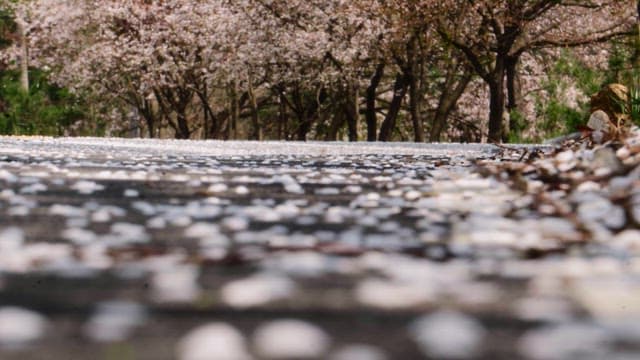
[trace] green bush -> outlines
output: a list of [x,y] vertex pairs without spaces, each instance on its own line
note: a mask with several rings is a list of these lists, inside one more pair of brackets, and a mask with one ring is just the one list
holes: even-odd
[[629,114],[632,120],[636,125],[640,126],[640,39],[636,36],[630,36],[630,37],[619,39],[612,44],[612,49],[607,76],[607,83],[620,83],[626,85],[630,91],[630,95]]
[[[551,68],[542,87],[547,96],[536,100],[536,113],[540,120],[537,124],[537,132],[540,138],[534,140],[538,141],[554,137],[571,132],[577,131],[580,125],[585,125],[588,119],[590,107],[589,98],[600,89],[603,84],[609,83],[611,78],[616,76],[616,68],[620,62],[619,57],[621,53],[613,51],[609,64],[609,71],[603,73],[580,62],[570,51],[566,50]],[[586,96],[584,100],[578,102],[576,106],[570,106],[561,101],[562,95],[571,85]]]
[[635,125],[640,126],[640,88],[638,85],[638,81],[635,81],[630,90],[630,115],[631,119]]
[[523,132],[526,128],[526,119],[520,112],[516,110],[512,110],[509,115],[509,124],[508,143],[522,143],[527,142],[527,139],[523,138]]
[[568,132],[576,131],[580,125],[584,125],[586,121],[586,112],[582,109],[574,109],[561,102],[556,99],[551,99],[546,102],[541,110],[543,115],[542,120],[539,125],[539,130],[541,130],[543,134],[543,138],[550,138],[558,136]]
[[11,135],[50,135],[57,136],[65,134],[65,129],[84,117],[84,110],[75,97],[67,90],[48,83],[45,72],[35,70],[30,73],[31,86],[28,93],[21,89],[19,79],[20,74],[16,71],[6,71],[0,75],[0,98],[3,102],[3,108],[0,114],[0,133]]

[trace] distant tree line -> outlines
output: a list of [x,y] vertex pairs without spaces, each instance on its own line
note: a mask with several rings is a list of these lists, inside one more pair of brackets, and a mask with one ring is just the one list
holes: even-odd
[[18,1],[0,0],[0,133],[44,133],[56,135],[104,135],[214,139],[244,139],[386,141],[532,141],[567,130],[583,121],[589,95],[607,81],[630,81],[634,76],[633,63],[638,59],[637,3],[629,0],[570,1],[560,0],[267,0],[102,0]]

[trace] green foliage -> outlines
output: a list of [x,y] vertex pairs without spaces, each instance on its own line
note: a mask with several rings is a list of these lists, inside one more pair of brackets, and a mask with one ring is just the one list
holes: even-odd
[[518,111],[514,109],[510,111],[509,118],[509,124],[508,143],[522,143],[527,141],[523,137],[523,132],[526,128],[526,118]]
[[626,85],[630,91],[630,103],[621,107],[628,112],[632,120],[636,125],[640,126],[640,38],[633,36],[613,43],[611,56],[609,63],[609,70],[607,76],[607,83],[620,83]]
[[630,91],[630,101],[629,108],[631,120],[635,125],[640,126],[640,24],[637,31],[639,31],[638,36],[634,38],[632,49],[633,50],[629,58],[629,64],[631,64],[631,69],[628,82]]
[[540,107],[543,117],[539,127],[543,134],[543,138],[552,138],[568,132],[572,132],[577,130],[578,126],[585,124],[586,111],[583,109],[578,109],[572,108],[555,98],[547,101],[544,105]]
[[638,55],[637,51],[635,50],[638,45],[637,40],[625,39],[622,41],[617,41],[612,44],[611,53],[609,60],[608,69],[606,76],[606,83],[618,83],[631,85],[637,77],[637,69],[635,69],[634,64],[636,62]]
[[[610,61],[611,71],[605,73],[589,67],[581,62],[569,51],[565,51],[550,70],[546,80],[542,82],[542,87],[547,96],[536,100],[535,106],[537,115],[540,120],[537,125],[537,131],[539,138],[530,140],[538,141],[554,137],[571,132],[577,131],[580,126],[585,124],[589,115],[589,97],[600,89],[603,84],[607,83],[616,71],[613,67],[620,65],[617,57],[621,55],[614,52]],[[572,106],[566,103],[563,96],[571,87],[586,96]]]
[[84,117],[84,113],[76,98],[65,89],[53,85],[47,81],[46,73],[35,70],[30,73],[31,81],[30,93],[26,93],[20,88],[19,73],[15,71],[4,72],[0,77],[0,98],[3,103],[0,109],[0,134],[23,135],[63,135],[65,130],[78,120]]
[[[601,72],[587,66],[580,61],[569,51],[565,51],[553,68],[552,72],[550,75],[550,81],[556,81],[558,85],[561,82],[563,77],[570,78],[575,84],[577,88],[585,94],[592,94],[597,92],[603,84],[608,82]],[[563,91],[566,87],[567,84],[562,84],[562,86],[556,87],[554,96],[558,94],[557,91]],[[547,84],[549,87],[551,84]]]
[[[0,64],[0,134],[23,135],[63,135],[66,129],[84,116],[84,111],[75,97],[68,90],[55,86],[48,81],[46,72],[35,69],[30,70],[30,89],[26,93],[20,86],[20,75],[18,71],[6,69],[7,64]],[[9,46],[16,38],[17,27],[9,4],[15,0],[0,0],[0,49]]]
[[640,126],[640,87],[638,81],[636,80],[630,90],[630,116],[635,125]]

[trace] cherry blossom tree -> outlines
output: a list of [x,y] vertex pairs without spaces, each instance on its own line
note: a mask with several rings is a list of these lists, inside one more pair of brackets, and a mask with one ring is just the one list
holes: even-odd
[[174,130],[176,138],[189,138],[199,124],[194,124],[189,117],[190,106],[205,89],[205,85],[222,79],[231,60],[229,53],[230,46],[224,34],[232,32],[233,16],[218,2],[173,1],[169,2],[128,0],[120,1],[68,0],[60,1],[40,0],[26,3],[20,10],[29,21],[29,35],[33,58],[39,65],[51,68],[56,82],[78,89],[88,89],[99,96],[116,99],[132,107],[145,119],[150,137],[154,136],[159,121],[164,120]]
[[[381,28],[373,17],[358,2],[332,1],[274,1],[252,0],[246,2],[245,11],[254,28],[252,34],[258,38],[251,42],[254,52],[258,54],[253,63],[267,71],[271,88],[276,94],[278,102],[294,114],[296,139],[304,140],[313,126],[326,128],[326,139],[335,138],[336,130],[346,122],[350,140],[356,140],[358,136],[359,104],[359,90],[363,74],[368,73],[371,60],[374,56],[371,45],[375,43]],[[267,44],[267,49],[262,48],[259,44]],[[258,49],[265,51],[255,51],[256,44]],[[327,117],[327,112],[333,113]]]
[[503,140],[503,122],[506,98],[505,85],[506,80],[510,96],[510,107],[515,107],[514,75],[522,53],[538,48],[576,46],[605,41],[615,36],[629,33],[634,7],[631,1],[625,0],[595,1],[568,1],[546,0],[525,1],[487,0],[473,1],[453,0],[442,2],[439,31],[443,38],[461,50],[472,65],[476,74],[482,78],[489,87],[490,97],[490,107],[488,137],[489,141],[498,142]]
[[395,67],[397,72],[394,82],[394,95],[380,130],[379,139],[385,141],[390,140],[395,126],[396,117],[404,97],[408,96],[407,110],[413,132],[413,140],[417,142],[425,141],[427,133],[425,126],[429,128],[429,140],[438,141],[446,127],[446,120],[471,78],[466,60],[461,57],[461,53],[443,41],[438,34],[436,25],[440,9],[437,1],[429,0],[395,0],[385,2],[377,16],[383,20],[383,25],[387,30],[382,39],[382,51],[385,59],[389,59]]
[[[487,99],[465,95],[477,89],[476,76],[489,87],[489,141],[501,140],[504,112],[519,106],[518,78],[522,56],[546,49],[595,43],[627,31],[636,9],[631,1],[483,0],[387,0],[174,0],[31,0],[20,2],[15,11],[24,20],[31,64],[49,70],[54,81],[92,96],[107,105],[142,121],[148,136],[166,136],[166,128],[177,138],[223,138],[336,139],[345,131],[349,140],[358,140],[366,126],[366,140],[410,139],[440,141],[461,97],[466,107],[480,105]],[[15,43],[3,56],[19,60],[20,52]]]

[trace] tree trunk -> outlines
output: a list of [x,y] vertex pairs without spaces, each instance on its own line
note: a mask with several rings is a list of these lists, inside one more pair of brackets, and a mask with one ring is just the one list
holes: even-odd
[[521,87],[517,70],[517,68],[519,61],[519,56],[508,57],[505,63],[506,70],[507,88],[507,103],[506,107],[508,112],[519,109],[520,104],[521,100]]
[[365,115],[367,126],[367,141],[373,142],[376,141],[377,135],[377,125],[376,102],[377,87],[378,87],[384,74],[384,64],[379,64],[377,67],[375,72],[366,91],[366,106]]
[[322,104],[327,99],[327,94],[324,88],[319,88],[314,95],[307,89],[300,88],[300,84],[293,89],[291,103],[288,103],[296,115],[298,122],[296,132],[296,140],[301,141],[307,141],[307,136],[312,127],[314,122],[317,118],[319,110]]
[[278,140],[286,140],[288,131],[288,117],[286,105],[286,99],[284,99],[284,95],[281,91],[278,96],[278,104],[279,112],[278,110],[279,117],[277,126]]
[[155,118],[153,103],[148,99],[142,99],[142,114],[144,118],[145,122],[147,126],[147,131],[149,138],[154,138],[156,134],[156,116]]
[[338,132],[340,128],[344,125],[346,112],[344,111],[335,111],[328,128],[324,138],[325,141],[336,141],[338,136]]
[[230,88],[230,116],[226,131],[226,140],[232,139],[232,140],[237,138],[237,126],[239,118],[240,109],[239,108],[238,89],[237,82],[233,81]]
[[214,112],[209,103],[208,98],[208,92],[205,85],[205,87],[196,93],[200,101],[200,102],[204,116],[204,139],[216,139],[220,137],[220,122],[218,121],[218,117]]
[[295,87],[292,93],[292,102],[293,110],[297,118],[298,123],[295,132],[295,139],[298,141],[306,141],[308,132],[311,128],[310,124],[311,120],[309,115],[311,112],[307,107],[304,91],[300,89],[299,85]]
[[299,141],[307,141],[307,135],[310,129],[311,129],[310,122],[306,119],[301,119],[300,123],[296,131],[296,140]]
[[176,120],[178,128],[175,135],[176,139],[189,139],[190,135],[190,131],[186,115],[186,108],[181,109],[176,109]]
[[488,141],[491,143],[499,143],[502,141],[503,119],[505,104],[504,83],[503,85],[504,76],[497,76],[494,80],[489,83],[490,97],[490,109],[488,129]]
[[502,142],[504,113],[505,109],[505,88],[506,64],[507,54],[499,52],[496,56],[493,70],[484,80],[488,83],[490,94],[490,108],[488,128],[488,142],[493,143],[498,143]]
[[[524,114],[522,98],[522,89],[520,81],[520,77],[518,71],[518,67],[520,59],[520,55],[508,56],[505,64],[506,68],[507,100],[506,108],[508,117],[508,123],[504,125],[505,130],[502,135],[503,141],[508,142],[511,135],[515,135],[519,137],[524,124],[522,122],[522,114]],[[515,120],[520,118],[520,121]]]
[[414,142],[425,142],[425,135],[423,122],[421,116],[422,94],[420,86],[421,79],[420,62],[421,60],[419,54],[417,56],[419,36],[416,32],[411,38],[407,44],[407,48],[406,52],[407,60],[403,70],[408,81],[409,103],[409,113],[413,129],[413,138]]
[[380,141],[390,141],[394,130],[397,117],[402,105],[402,103],[407,91],[407,80],[406,75],[402,73],[398,73],[394,85],[394,94],[387,113],[381,127],[378,139]]
[[359,93],[357,85],[354,84],[349,86],[347,93],[346,106],[346,117],[348,128],[348,135],[349,141],[354,142],[358,142],[359,112]]
[[251,109],[252,131],[250,137],[251,140],[255,140],[259,141],[263,138],[262,130],[259,119],[258,107],[256,95],[252,85],[251,79],[249,79],[248,92],[250,103]]
[[21,54],[20,57],[20,86],[23,91],[28,94],[29,92],[29,74],[28,70],[29,66],[29,59],[28,42],[26,30],[26,23],[21,19],[17,19],[16,22],[18,32],[20,39]]
[[[202,138],[207,139],[211,133],[212,123],[213,119],[210,115],[210,110],[208,106],[208,102],[202,100],[207,98],[207,89],[206,84],[202,90],[198,91],[197,93],[200,100],[203,118],[203,125]],[[202,96],[199,95],[202,94]]]
[[155,126],[154,121],[149,119],[145,117],[145,121],[147,125],[147,133],[149,138],[154,138],[155,136],[156,129]]
[[425,135],[423,123],[421,117],[421,93],[419,87],[419,81],[412,70],[412,73],[407,75],[409,82],[409,110],[414,132],[414,142],[425,142]]
[[445,81],[444,87],[441,93],[430,131],[429,141],[436,142],[441,140],[442,133],[446,128],[446,123],[449,116],[453,110],[457,102],[462,95],[473,76],[471,72],[466,71],[458,81],[456,84],[455,80],[457,69],[454,69],[449,75]]

